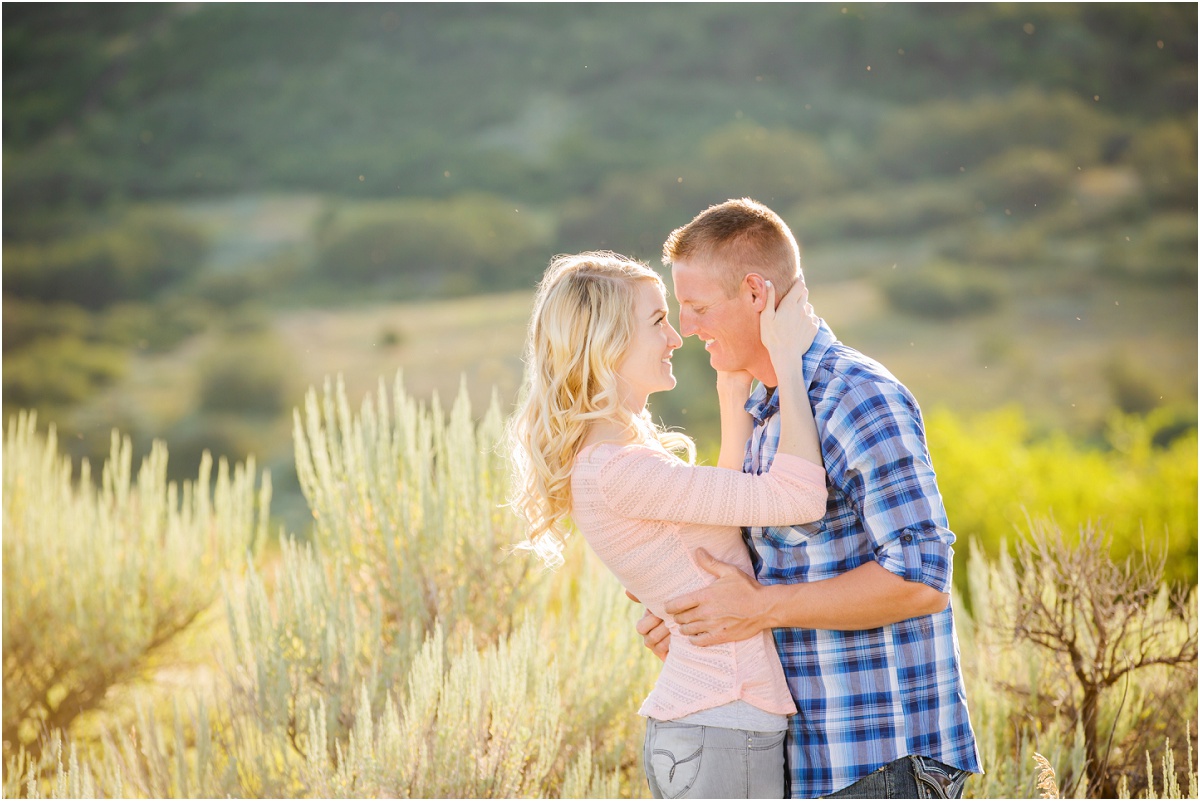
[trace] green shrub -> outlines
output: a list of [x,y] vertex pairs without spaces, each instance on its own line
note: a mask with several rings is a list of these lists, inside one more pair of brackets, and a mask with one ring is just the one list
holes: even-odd
[[1147,190],[1154,201],[1192,210],[1194,216],[1197,180],[1197,122],[1194,114],[1182,119],[1168,119],[1136,129],[1127,152],[1122,159],[1135,168],[1145,183]]
[[205,239],[197,228],[170,213],[135,209],[107,228],[44,244],[26,243],[4,245],[5,293],[46,302],[66,302],[98,310],[119,300],[148,299],[195,271],[206,253]]
[[882,289],[890,305],[899,312],[934,320],[947,320],[986,312],[995,308],[1003,298],[1002,285],[987,268],[973,268],[947,262],[939,262],[922,267],[912,272],[896,271],[886,274],[882,282]]
[[155,352],[168,351],[189,337],[204,330],[213,314],[212,307],[179,296],[152,303],[118,303],[96,314],[95,338],[99,341]]
[[982,96],[963,102],[958,100],[932,101],[902,108],[885,118],[876,133],[873,153],[879,168],[885,175],[898,179],[913,179],[931,175],[952,175],[964,168],[968,171],[1013,148],[1030,148],[1071,154],[1077,166],[1089,166],[1100,161],[1107,139],[1117,130],[1117,123],[1093,104],[1074,94],[1052,94],[1029,88],[1002,97]]
[[700,159],[695,178],[689,180],[691,191],[721,198],[752,196],[777,207],[824,197],[845,185],[844,178],[834,169],[821,142],[806,134],[782,128],[766,128],[746,123],[737,123],[714,130],[700,145]]
[[1187,213],[1159,213],[1150,218],[1144,226],[1119,230],[1110,235],[1102,252],[1099,266],[1103,273],[1131,280],[1175,285],[1194,283],[1197,273],[1197,225],[1195,212]]
[[443,200],[419,200],[382,202],[339,209],[325,215],[318,227],[317,270],[328,279],[355,284],[371,284],[400,280],[429,292],[441,292],[447,285],[460,291],[475,288],[492,288],[531,278],[530,268],[522,269],[526,262],[541,264],[548,233],[527,209],[524,213],[512,203],[495,196],[474,193]]
[[1078,165],[1072,155],[1035,147],[1011,148],[985,161],[972,175],[973,182],[977,188],[975,194],[989,204],[1027,215],[1037,210],[1045,211],[1059,204],[1072,188]]
[[69,336],[41,340],[14,353],[5,355],[3,377],[5,406],[48,406],[79,403],[100,388],[111,383],[125,373],[127,356],[123,349],[109,345],[91,343]]
[[158,351],[168,350],[189,336],[203,330],[212,311],[206,306],[178,298],[153,303],[119,302],[99,311],[90,311],[78,305],[67,303],[44,303],[24,298],[5,296],[3,317],[5,353],[16,353],[42,340],[68,339],[85,341],[92,345],[105,346],[111,345]]
[[101,704],[108,689],[138,674],[147,656],[183,630],[215,599],[219,571],[240,560],[264,536],[270,496],[270,480],[265,476],[257,493],[254,461],[231,467],[222,459],[213,485],[211,460],[202,461],[197,479],[182,486],[167,483],[167,448],[157,442],[134,476],[130,440],[113,433],[111,454],[96,485],[87,460],[75,480],[70,459],[60,456],[54,427],[46,435],[37,430],[35,415],[23,413],[9,420],[3,451],[3,570],[4,736],[7,758],[20,747],[37,751],[39,730],[64,729],[82,713]]
[[1144,366],[1138,356],[1127,350],[1110,354],[1104,366],[1104,375],[1111,389],[1116,408],[1127,414],[1144,415],[1159,407],[1162,398],[1158,377],[1152,370]]
[[1000,228],[987,224],[982,223],[960,227],[939,244],[937,250],[938,256],[951,261],[979,265],[1026,268],[1045,263],[1047,259],[1047,235],[1042,225],[1020,224]]
[[3,349],[5,354],[27,347],[38,339],[66,337],[77,339],[89,338],[93,329],[92,316],[81,307],[71,304],[45,304],[31,300],[13,297],[6,294],[3,299]]
[[979,215],[960,182],[951,181],[929,181],[847,194],[822,199],[795,207],[786,216],[801,242],[869,237],[893,237],[910,236],[917,232],[941,228]]
[[271,416],[278,414],[291,402],[297,367],[294,357],[280,340],[268,332],[226,334],[211,346],[198,367],[199,379],[198,407],[201,411],[217,413],[240,413],[252,415]]
[[[679,172],[665,169],[633,173],[617,173],[608,177],[594,191],[582,193],[565,201],[558,216],[556,247],[560,252],[576,252],[586,250],[609,249],[655,264],[659,263],[663,243],[670,231],[686,222],[709,203],[721,202],[729,197],[725,193],[700,199],[694,196],[688,183],[679,181]],[[539,265],[543,270],[548,258],[539,258]]]

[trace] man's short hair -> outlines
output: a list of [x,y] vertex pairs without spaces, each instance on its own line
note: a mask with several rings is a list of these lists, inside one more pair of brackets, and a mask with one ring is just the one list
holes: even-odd
[[774,282],[781,297],[787,292],[800,275],[800,259],[798,245],[789,228],[779,216],[765,205],[748,198],[728,200],[705,209],[689,223],[671,232],[663,246],[663,263],[668,266],[680,260],[694,260],[708,265],[716,274],[728,296],[734,295],[745,276],[750,273],[757,273]]

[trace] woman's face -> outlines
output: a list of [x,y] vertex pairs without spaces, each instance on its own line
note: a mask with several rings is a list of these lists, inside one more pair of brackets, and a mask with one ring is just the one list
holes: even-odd
[[682,339],[669,322],[667,304],[663,289],[656,281],[645,280],[637,282],[634,309],[634,325],[629,345],[617,368],[617,372],[622,384],[623,399],[627,407],[638,413],[645,407],[649,394],[672,389],[677,382],[672,372],[671,357],[674,351],[682,345]]

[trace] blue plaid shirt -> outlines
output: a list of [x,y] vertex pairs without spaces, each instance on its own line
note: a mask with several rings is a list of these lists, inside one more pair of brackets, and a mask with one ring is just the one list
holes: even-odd
[[[881,365],[839,342],[823,321],[813,344],[803,358],[803,370],[821,441],[829,489],[827,512],[821,521],[793,526],[744,529],[761,584],[786,584],[829,579],[872,561],[906,580],[922,582],[941,592],[950,592],[954,535],[950,530],[925,441],[921,411],[909,391]],[[944,611],[861,632],[778,628],[773,634],[798,712],[790,722],[788,757],[792,798],[812,798],[841,790],[897,758],[919,754],[974,773],[983,772],[966,704],[953,614],[949,606]],[[742,470],[759,474],[769,469],[779,442],[778,396],[759,384],[745,406],[756,421]]]

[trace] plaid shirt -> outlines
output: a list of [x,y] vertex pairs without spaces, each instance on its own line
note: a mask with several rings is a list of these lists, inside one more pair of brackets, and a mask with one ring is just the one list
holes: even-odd
[[[920,409],[909,391],[881,365],[838,341],[824,322],[802,362],[821,442],[830,491],[826,515],[818,522],[793,526],[744,529],[761,584],[797,583],[829,579],[872,561],[908,581],[920,581],[942,592],[950,592],[954,535],[950,530],[926,445]],[[953,616],[949,606],[944,611],[861,632],[778,628],[773,634],[798,711],[789,724],[788,757],[791,797],[816,797],[841,790],[897,758],[919,754],[974,773],[983,772],[966,704]],[[745,406],[756,422],[742,470],[758,474],[770,468],[779,440],[778,396],[759,384]]]

